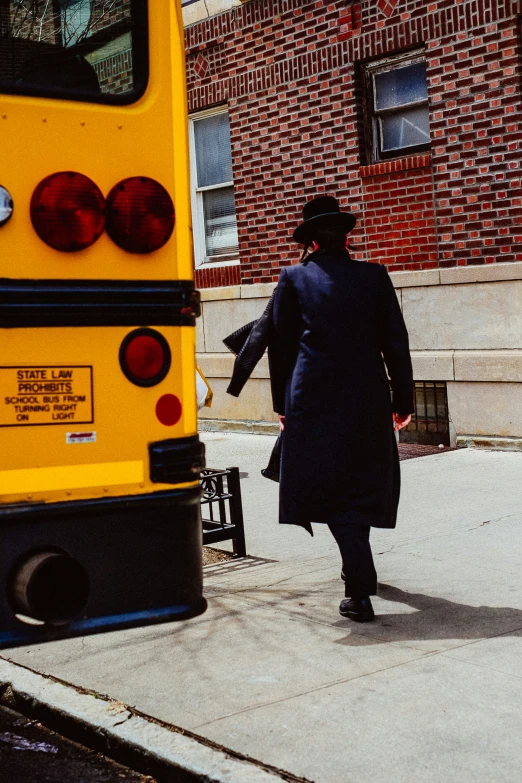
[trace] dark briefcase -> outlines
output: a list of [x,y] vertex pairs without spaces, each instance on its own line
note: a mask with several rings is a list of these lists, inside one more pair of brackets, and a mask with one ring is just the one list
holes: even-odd
[[266,468],[261,470],[261,474],[268,479],[278,482],[280,481],[281,458],[282,442],[282,434],[281,432],[277,438],[270,457],[269,462]]

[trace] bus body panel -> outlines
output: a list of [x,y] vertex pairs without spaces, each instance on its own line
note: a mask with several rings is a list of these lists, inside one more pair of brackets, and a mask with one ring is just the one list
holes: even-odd
[[[14,210],[10,221],[0,228],[0,280],[110,281],[192,281],[193,259],[190,219],[188,145],[183,26],[178,2],[153,5],[149,10],[149,78],[146,93],[135,103],[123,106],[16,95],[1,95],[0,144],[9,154],[3,156],[0,182],[13,196]],[[159,326],[153,325],[168,341],[173,360],[167,377],[151,389],[133,385],[124,375],[118,361],[119,346],[133,326],[79,326],[0,329],[0,434],[3,444],[0,459],[0,502],[45,501],[145,493],[165,488],[150,481],[148,446],[149,442],[197,434],[195,387],[195,326]],[[173,198],[176,220],[173,235],[161,249],[145,254],[132,254],[118,247],[105,232],[92,246],[77,252],[60,252],[48,246],[37,235],[30,220],[30,202],[34,189],[43,178],[55,172],[71,170],[89,176],[106,195],[122,179],[140,174],[160,181]],[[16,369],[30,371],[48,367],[49,376],[60,368],[91,368],[74,371],[84,385],[92,375],[92,418],[85,416],[86,403],[68,399],[66,391],[35,397],[26,383],[17,388]],[[163,426],[155,415],[155,404],[162,394],[175,394],[182,402],[182,417],[174,426]],[[79,435],[91,432],[91,441],[67,440],[67,433]],[[50,409],[37,414],[34,407],[49,405]],[[134,327],[147,327],[147,322],[135,322]]]
[[[137,386],[130,382],[119,367],[119,351],[122,341],[133,328],[125,327],[68,327],[0,330],[0,428],[5,446],[0,452],[0,502],[41,501],[49,502],[80,498],[145,493],[167,488],[150,482],[148,443],[165,439],[195,435],[197,431],[195,390],[195,329],[191,327],[154,327],[166,339],[171,349],[171,365],[167,376],[158,384],[149,388]],[[182,402],[182,417],[172,427],[161,424],[156,415],[156,402],[165,394],[173,394]]]
[[[204,466],[203,448],[198,439],[195,381],[195,320],[200,305],[193,289],[193,258],[190,213],[187,106],[181,5],[177,2],[149,3],[149,83],[142,97],[130,106],[9,94],[0,96],[1,184],[14,199],[13,215],[0,229],[0,584],[0,647],[191,617],[206,610],[202,593],[202,539],[199,472]],[[61,171],[79,172],[93,180],[105,196],[122,179],[141,175],[159,181],[172,197],[176,216],[174,232],[165,245],[154,252],[134,255],[119,248],[104,232],[94,244],[82,251],[60,252],[46,245],[37,235],[30,218],[31,196],[43,178]],[[122,342],[134,329],[152,328],[167,342],[172,357],[168,373],[154,386],[135,385],[124,373],[119,360]],[[166,395],[182,404],[178,420],[162,424],[157,405]]]
[[[183,29],[176,2],[155,4],[149,15],[149,81],[144,96],[132,105],[121,106],[3,94],[0,98],[0,146],[3,152],[0,170],[0,184],[12,194],[14,210],[11,220],[0,229],[0,278],[53,279],[122,279],[132,280],[193,279],[193,256],[191,231],[188,160],[188,141],[184,49],[178,43],[183,40]],[[155,179],[165,187],[172,197],[176,213],[176,223],[173,235],[164,247],[151,254],[143,255],[129,253],[117,247],[105,232],[91,247],[73,253],[59,252],[47,246],[36,234],[30,220],[30,200],[36,187],[46,176],[61,171],[76,171],[92,179],[106,196],[120,180],[134,176],[146,176]]]

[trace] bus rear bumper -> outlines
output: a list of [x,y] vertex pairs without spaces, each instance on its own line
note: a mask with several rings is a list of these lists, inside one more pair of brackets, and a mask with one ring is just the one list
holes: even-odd
[[[0,509],[0,648],[8,647],[189,618],[204,613],[207,604],[202,595],[202,535],[200,509],[200,485],[184,489],[175,489],[147,494],[48,504],[14,504]],[[87,586],[84,606],[72,617],[29,624],[23,614],[20,592],[24,593],[27,602],[42,603],[42,594],[49,585],[41,576],[34,577],[35,595],[31,593],[26,574],[30,563],[37,560],[40,553],[57,562],[74,563]],[[63,571],[51,578],[49,606],[53,607],[63,594],[65,609],[59,607],[56,617],[70,606],[71,585],[55,581],[63,577]]]

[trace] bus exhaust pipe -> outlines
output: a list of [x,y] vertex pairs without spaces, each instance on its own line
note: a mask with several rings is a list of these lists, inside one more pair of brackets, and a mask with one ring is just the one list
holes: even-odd
[[16,615],[21,618],[27,618],[27,622],[35,621],[51,625],[65,625],[81,616],[89,596],[89,580],[86,571],[77,560],[65,553],[53,551],[43,551],[29,555],[18,564],[12,577],[10,588],[10,603]]

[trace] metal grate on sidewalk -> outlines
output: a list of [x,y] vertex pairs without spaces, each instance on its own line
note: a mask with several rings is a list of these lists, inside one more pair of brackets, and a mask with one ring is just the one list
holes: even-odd
[[438,446],[428,445],[413,443],[399,443],[398,446],[399,457],[400,461],[431,455],[444,453],[455,450],[455,448],[446,446],[442,448]]

